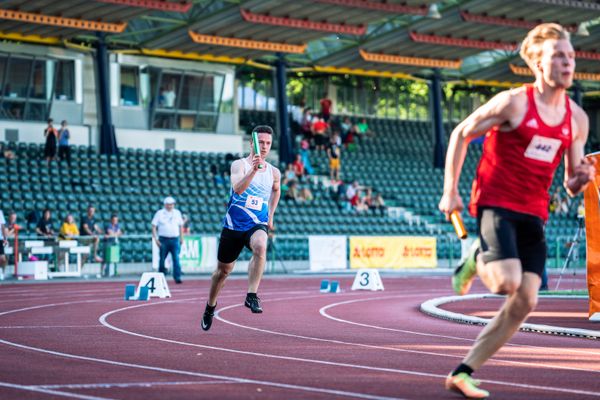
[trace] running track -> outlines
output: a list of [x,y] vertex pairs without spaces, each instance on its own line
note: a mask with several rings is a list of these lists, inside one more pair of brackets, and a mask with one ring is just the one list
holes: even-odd
[[[171,285],[173,299],[136,302],[122,300],[124,282],[88,283],[13,284],[0,286],[0,399],[262,399],[458,399],[443,388],[444,377],[461,359],[481,328],[432,318],[419,312],[419,305],[430,298],[450,295],[448,277],[384,277],[385,292],[350,292],[351,277],[340,277],[343,294],[319,294],[319,277],[266,277],[260,292],[265,313],[253,316],[242,304],[245,292],[245,279],[231,279],[220,297],[219,312],[210,331],[203,333],[198,324],[208,289],[208,280],[189,280],[180,286]],[[600,399],[600,345],[594,340],[521,332],[475,375],[496,399]],[[464,304],[470,313],[477,313],[476,304]],[[540,307],[548,308],[549,300],[541,300]]]

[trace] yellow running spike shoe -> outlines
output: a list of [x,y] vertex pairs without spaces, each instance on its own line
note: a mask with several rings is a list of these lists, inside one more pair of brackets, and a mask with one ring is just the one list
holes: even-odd
[[452,277],[452,287],[456,294],[460,295],[464,295],[468,293],[472,284],[474,278],[477,272],[476,263],[476,251],[480,245],[479,239],[476,239],[470,247],[468,256],[463,263],[456,268]]
[[490,396],[489,392],[478,388],[480,382],[471,377],[468,373],[463,372],[453,376],[450,374],[447,376],[445,384],[446,389],[460,394],[469,399],[484,399]]

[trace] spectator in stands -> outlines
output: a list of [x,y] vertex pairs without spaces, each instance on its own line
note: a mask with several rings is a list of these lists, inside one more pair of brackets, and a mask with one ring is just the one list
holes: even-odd
[[356,132],[357,137],[359,137],[361,141],[364,140],[365,137],[370,136],[374,136],[374,134],[370,129],[368,124],[366,118],[362,118],[358,124],[356,124]]
[[385,202],[381,194],[377,193],[374,198],[373,198],[370,206],[371,210],[375,213],[378,209],[382,218],[385,214],[386,208]]
[[370,210],[373,203],[373,197],[372,188],[368,187],[367,186],[365,195],[362,197],[362,201]]
[[51,212],[47,207],[43,212],[42,218],[38,222],[36,229],[36,233],[41,236],[48,238],[53,238],[55,234],[53,227],[53,222],[51,218]]
[[179,210],[175,209],[175,199],[169,196],[164,199],[164,208],[156,212],[152,221],[152,234],[153,238],[160,250],[159,267],[159,271],[166,275],[165,260],[170,252],[173,262],[173,277],[176,284],[181,284],[181,270],[179,258],[180,248],[183,243],[183,219]]
[[81,221],[80,232],[81,236],[87,237],[83,241],[89,245],[91,243],[93,246],[92,253],[95,262],[103,262],[102,258],[98,256],[98,252],[99,242],[100,237],[103,233],[101,227],[96,223],[95,214],[95,209],[93,205],[89,205],[87,209],[87,213],[81,217]]
[[174,80],[173,82],[169,83],[166,88],[161,93],[161,94],[163,101],[163,106],[166,108],[174,108],[176,96],[175,89],[174,90],[175,86]]
[[305,174],[305,168],[300,154],[297,154],[295,159],[292,165],[293,165],[294,172],[296,177],[299,181],[302,181]]
[[311,129],[314,136],[315,144],[317,150],[324,150],[327,142],[328,130],[329,126],[327,122],[322,118],[316,118],[312,124]]
[[8,221],[6,224],[7,234],[6,238],[14,238],[17,234],[17,232],[20,228],[18,224],[17,223],[17,215],[15,211],[11,210],[8,214]]
[[351,121],[349,117],[347,116],[343,118],[343,120],[340,125],[341,137],[342,143],[346,143],[346,139],[350,132],[353,126]]
[[119,245],[119,238],[124,234],[120,226],[118,214],[111,214],[110,222],[105,225],[103,242],[104,246],[104,261],[101,266],[101,276],[107,276],[111,275],[109,267],[111,263],[115,263],[115,272],[116,270],[116,263],[119,262],[115,255],[110,253],[114,251],[114,247]]
[[219,173],[218,168],[216,164],[212,164],[210,168],[210,172],[212,176],[214,184],[218,186],[222,185],[226,182],[225,181],[222,175]]
[[122,236],[123,232],[120,226],[118,214],[115,213],[111,215],[110,222],[105,225],[104,236],[105,244],[113,245],[119,243],[118,238]]
[[580,219],[585,218],[585,208],[583,200],[579,200],[576,213],[576,217]]
[[559,189],[557,189],[552,195],[551,199],[549,203],[549,212],[555,214],[553,213],[558,213],[560,208],[560,196]]
[[291,182],[296,181],[296,174],[295,172],[293,163],[288,163],[284,172],[283,180],[288,186]]
[[56,156],[57,148],[57,140],[58,134],[57,130],[53,126],[53,120],[51,118],[47,120],[48,125],[44,131],[45,140],[44,155],[46,159],[49,167],[51,161],[53,161]]
[[340,177],[341,161],[341,147],[338,143],[339,136],[336,132],[333,136],[327,149],[327,153],[329,161],[330,177],[330,181],[339,181]]
[[298,201],[301,203],[309,203],[313,201],[314,197],[311,191],[308,187],[304,186],[300,191],[298,195]]
[[13,151],[7,148],[4,144],[0,142],[0,159],[3,158],[8,159],[6,160],[11,160],[15,158],[15,155]]
[[70,138],[70,134],[69,130],[67,126],[67,121],[63,120],[61,123],[61,127],[58,131],[58,155],[59,161],[66,160],[69,166],[71,166],[71,151],[69,143]]
[[352,209],[356,211],[362,211],[362,209],[360,209],[361,205],[361,190],[360,188],[356,188],[355,192],[354,190],[354,194],[350,199],[349,197],[349,202]]
[[312,133],[311,129],[313,116],[312,118],[312,110],[309,106],[303,110],[303,113],[302,118],[300,122],[300,127],[301,131],[303,134],[304,138],[309,139],[312,137]]
[[27,213],[26,217],[27,229],[29,231],[34,230],[37,226],[40,219],[41,219],[39,211],[35,210],[32,210]]
[[354,180],[352,184],[347,187],[346,192],[346,197],[347,201],[351,201],[356,196],[357,192],[360,188],[360,186],[357,180]]
[[320,108],[321,106],[320,116],[325,122],[329,122],[331,114],[332,102],[328,97],[328,96],[327,92],[322,99],[320,101]]
[[5,254],[5,249],[8,245],[7,237],[8,239],[8,233],[6,227],[6,221],[2,210],[0,210],[0,280],[4,280],[4,275],[7,262],[7,258]]
[[72,214],[68,214],[65,218],[60,228],[59,233],[59,238],[62,240],[71,240],[79,236],[79,230],[76,225]]
[[182,214],[183,222],[183,234],[185,235],[189,235],[191,232],[191,222],[189,216],[186,214]]
[[297,181],[293,181],[289,183],[288,189],[284,195],[284,199],[285,201],[289,201],[296,202],[299,196],[298,192]]
[[571,204],[570,200],[568,196],[563,196],[560,202],[560,206],[559,208],[560,213],[564,215],[568,215]]
[[309,139],[303,139],[300,144],[300,153],[305,169],[307,175],[314,175],[314,171],[312,167],[312,165],[310,161],[310,144],[308,140]]

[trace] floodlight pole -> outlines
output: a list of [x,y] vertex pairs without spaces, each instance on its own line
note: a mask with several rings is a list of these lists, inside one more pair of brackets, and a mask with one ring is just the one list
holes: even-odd
[[293,160],[293,152],[291,134],[290,136],[288,109],[286,87],[286,66],[283,53],[277,53],[277,59],[275,63],[276,67],[275,72],[276,104],[277,124],[277,133],[280,139],[279,144],[279,162],[291,163]]
[[443,124],[442,104],[441,87],[441,74],[439,68],[434,68],[432,78],[430,82],[430,92],[431,100],[432,118],[434,133],[434,155],[433,160],[435,168],[444,168],[445,160],[445,136]]
[[118,154],[118,149],[116,141],[114,126],[112,120],[112,116],[110,96],[109,57],[104,33],[98,31],[97,35],[98,39],[96,50],[97,79],[100,113],[100,153],[108,155]]

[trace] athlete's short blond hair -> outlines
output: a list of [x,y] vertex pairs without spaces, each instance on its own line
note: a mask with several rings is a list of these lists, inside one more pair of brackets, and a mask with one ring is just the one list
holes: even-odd
[[557,40],[562,39],[570,40],[570,33],[562,26],[555,23],[544,23],[537,26],[528,32],[520,47],[520,55],[530,68],[535,71],[535,67],[541,56],[542,52],[542,45],[546,40],[555,39]]

